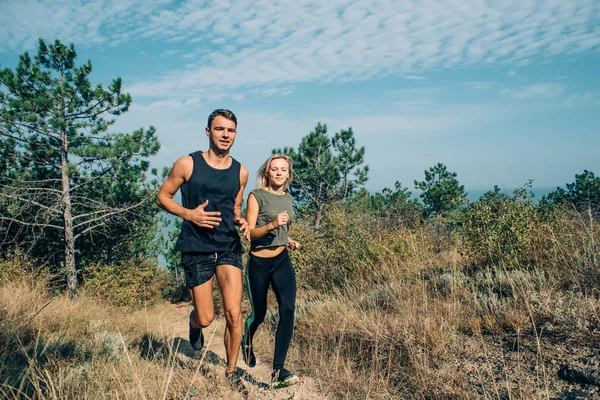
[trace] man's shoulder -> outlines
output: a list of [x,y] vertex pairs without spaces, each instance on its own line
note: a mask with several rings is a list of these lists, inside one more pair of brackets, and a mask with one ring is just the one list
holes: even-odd
[[249,176],[249,172],[247,168],[242,164],[240,162],[240,180],[243,182],[247,182]]
[[186,155],[188,156],[183,156],[178,159],[175,163],[173,167],[173,171],[180,174],[189,175],[186,173],[193,169],[193,167],[194,163],[193,158],[191,155]]
[[193,158],[192,154],[188,154],[188,155],[181,156],[177,161],[177,163],[193,163]]

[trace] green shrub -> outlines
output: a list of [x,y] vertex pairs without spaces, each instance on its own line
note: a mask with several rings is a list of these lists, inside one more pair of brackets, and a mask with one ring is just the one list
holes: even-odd
[[47,269],[36,265],[31,258],[27,256],[19,249],[16,249],[0,255],[0,285],[19,283],[28,280],[34,280],[40,282],[46,282],[50,276]]
[[106,299],[115,306],[127,306],[138,307],[153,303],[162,297],[169,287],[168,272],[148,259],[130,259],[119,264],[113,265],[92,265],[83,270],[84,283],[83,290],[88,294]]
[[343,207],[330,207],[324,215],[320,229],[311,226],[309,222],[301,221],[292,225],[290,237],[301,243],[303,247],[301,251],[292,253],[293,260],[298,276],[298,281],[301,286],[318,289],[326,289],[343,285],[360,273],[361,265],[371,258],[368,244],[371,237],[377,230],[374,225],[378,219],[365,213],[348,213]]
[[535,250],[539,237],[541,225],[540,218],[536,210],[531,197],[526,189],[520,189],[515,191],[513,196],[502,193],[496,186],[494,191],[487,192],[481,199],[469,205],[465,219],[463,240],[465,253],[470,256],[473,265],[484,265],[501,264],[509,267],[524,266],[530,265],[535,259]]

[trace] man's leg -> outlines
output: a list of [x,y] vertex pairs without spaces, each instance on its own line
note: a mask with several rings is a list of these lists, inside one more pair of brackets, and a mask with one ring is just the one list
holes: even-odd
[[193,328],[205,328],[210,325],[214,318],[214,307],[212,289],[212,278],[203,284],[190,289],[190,293],[192,298],[192,302],[194,306],[194,310],[190,315],[190,323]]
[[204,342],[201,328],[208,327],[214,318],[214,308],[212,290],[212,278],[215,272],[216,256],[214,253],[204,253],[184,252],[182,255],[182,266],[183,264],[186,280],[186,285],[189,289],[194,309],[190,314],[189,321],[189,337],[190,343],[195,351],[201,350]]
[[235,371],[241,342],[242,332],[241,299],[242,299],[242,269],[231,265],[218,265],[216,271],[217,279],[223,299],[224,310],[227,326],[226,326],[224,339],[227,358],[226,374]]

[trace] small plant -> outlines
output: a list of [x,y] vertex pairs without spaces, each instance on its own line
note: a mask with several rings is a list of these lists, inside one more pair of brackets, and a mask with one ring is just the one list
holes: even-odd
[[469,205],[464,226],[464,235],[465,251],[471,258],[472,264],[481,266],[499,264],[513,267],[530,265],[534,259],[534,251],[535,245],[539,238],[540,226],[540,218],[533,203],[531,195],[525,188],[516,190],[512,196],[504,193],[496,186],[494,190],[486,193],[481,199]]
[[167,271],[158,266],[148,259],[131,259],[117,265],[94,265],[84,269],[84,292],[108,300],[112,305],[139,307],[153,303],[160,299],[168,286],[169,282]]

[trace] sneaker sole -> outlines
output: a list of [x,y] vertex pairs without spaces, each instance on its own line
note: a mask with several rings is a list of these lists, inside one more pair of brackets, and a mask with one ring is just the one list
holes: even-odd
[[294,376],[282,382],[276,382],[271,384],[271,387],[274,389],[282,388],[291,386],[296,384],[299,382],[299,378],[296,376]]

